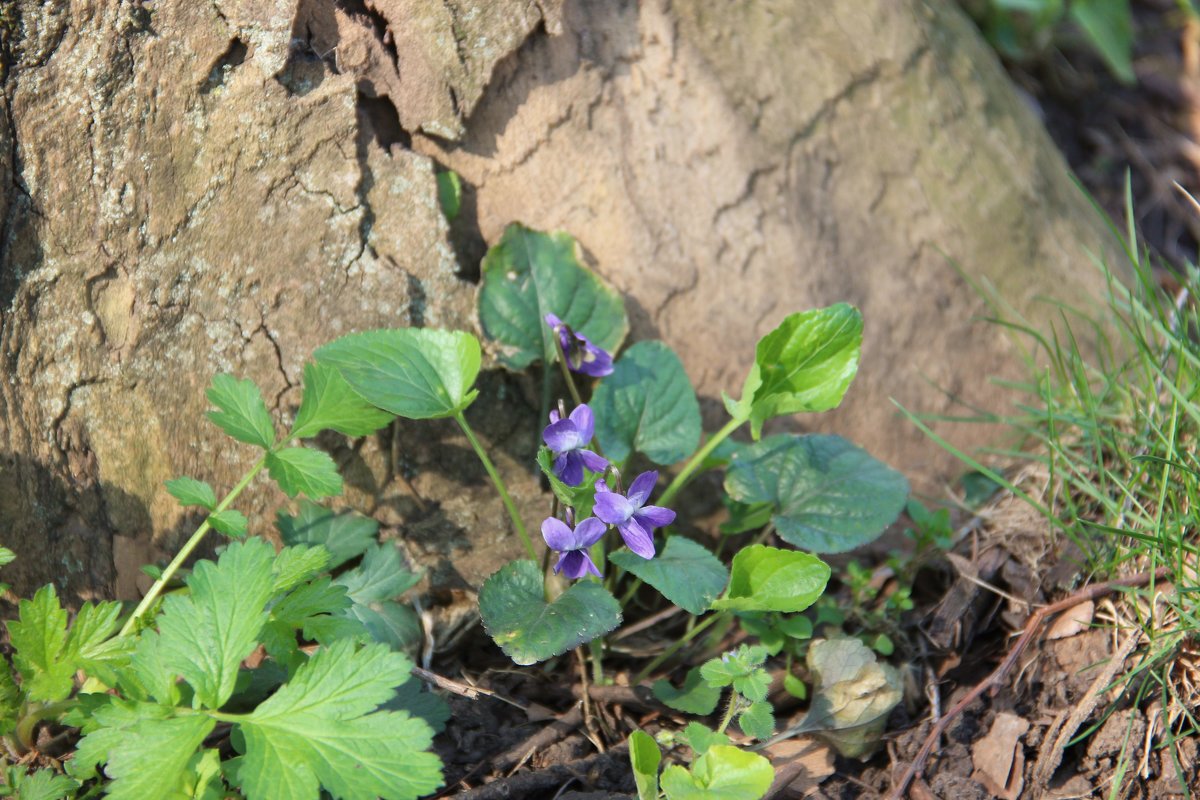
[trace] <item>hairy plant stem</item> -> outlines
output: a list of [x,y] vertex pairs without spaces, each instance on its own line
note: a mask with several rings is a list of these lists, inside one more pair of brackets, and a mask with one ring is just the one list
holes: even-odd
[[514,527],[521,538],[529,558],[536,563],[538,559],[537,554],[529,535],[511,498],[504,483],[495,467],[467,422],[463,414],[460,410],[453,416],[468,439],[492,481],[509,515]]
[[726,711],[719,726],[716,730],[717,733],[724,733],[735,715],[740,705],[740,696],[738,692],[731,687],[730,690],[730,695]]
[[659,501],[665,507],[686,484],[704,461],[720,443],[747,421],[743,419],[733,418],[723,427],[709,438],[705,443],[692,457],[685,466],[675,477],[664,492]]
[[639,672],[632,681],[632,685],[636,686],[648,677],[663,663],[670,658],[691,640],[719,620],[723,619],[727,616],[727,612],[716,612],[701,622],[697,624],[656,657]]
[[[124,637],[132,631],[141,617],[156,601],[169,581],[200,543],[211,527],[207,517],[191,536],[165,569],[160,577],[146,594],[118,633],[118,637]],[[218,513],[224,510],[242,493],[265,466],[268,454],[264,454],[244,476],[234,488],[221,500],[212,513]]]

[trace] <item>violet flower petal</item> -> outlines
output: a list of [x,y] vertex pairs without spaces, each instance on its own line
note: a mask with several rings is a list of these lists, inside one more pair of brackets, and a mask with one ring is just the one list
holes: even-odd
[[541,532],[546,543],[553,551],[569,551],[577,549],[578,541],[575,532],[564,522],[554,517],[549,517],[544,520],[541,526]]
[[658,476],[657,471],[648,471],[642,473],[633,480],[626,495],[631,503],[636,507],[642,507],[648,499],[657,482]]
[[609,467],[609,462],[601,456],[589,450],[583,449],[578,452],[583,461],[584,465],[590,470],[594,472],[601,473]]
[[585,548],[590,547],[598,541],[604,534],[607,528],[605,523],[595,517],[588,517],[580,522],[575,531],[575,536],[581,548]]
[[551,424],[544,429],[542,437],[547,446],[555,453],[561,453],[581,448],[587,442],[581,436],[576,424],[569,419],[559,421]]
[[676,519],[676,513],[672,510],[664,507],[652,506],[645,506],[634,512],[633,517],[644,527],[650,530],[669,525]]
[[593,513],[605,523],[613,525],[621,525],[631,518],[636,509],[627,498],[619,494],[611,492],[602,492],[598,491],[595,496]]
[[652,534],[641,526],[635,518],[630,518],[624,523],[618,526],[618,530],[625,544],[631,551],[645,559],[653,558],[655,554],[655,548]]
[[592,410],[585,404],[581,404],[572,411],[569,416],[570,421],[574,424],[582,441],[581,446],[590,442],[594,433],[594,416]]

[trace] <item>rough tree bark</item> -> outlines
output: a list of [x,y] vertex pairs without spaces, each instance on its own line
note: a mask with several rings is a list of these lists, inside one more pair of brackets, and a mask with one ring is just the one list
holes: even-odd
[[[253,457],[205,422],[203,389],[215,371],[254,378],[283,417],[294,413],[302,364],[316,346],[344,332],[381,326],[428,325],[473,329],[477,259],[510,221],[573,232],[596,269],[627,294],[636,336],[659,335],[676,347],[706,400],[738,388],[756,337],[792,310],[845,299],[862,306],[868,327],[862,372],[843,410],[823,421],[926,483],[946,473],[948,461],[896,418],[889,395],[918,410],[944,410],[947,402],[925,378],[974,403],[990,399],[986,376],[1012,372],[1005,336],[975,321],[983,307],[946,258],[996,285],[1016,307],[1033,312],[1039,291],[1078,301],[1099,286],[1085,254],[1108,248],[1101,226],[1071,186],[1060,158],[955,7],[944,0],[783,0],[600,2],[574,0],[0,0],[0,54],[6,66],[0,109],[0,539],[21,556],[3,575],[22,591],[49,578],[76,595],[132,595],[138,564],[173,546],[190,523],[161,487],[164,479],[186,473],[228,487]],[[469,589],[517,548],[481,470],[451,426],[422,423],[360,442],[324,441],[349,472],[348,502],[379,517],[445,589]],[[543,500],[530,466],[537,403],[529,380],[489,371],[474,416],[531,520]],[[468,183],[464,214],[451,231],[438,211],[434,171],[438,163],[457,169]],[[262,531],[280,497],[264,482],[240,504]],[[419,505],[395,473],[411,478]]]

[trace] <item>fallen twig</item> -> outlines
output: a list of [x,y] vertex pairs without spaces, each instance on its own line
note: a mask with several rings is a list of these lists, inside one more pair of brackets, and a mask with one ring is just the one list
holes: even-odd
[[586,785],[591,783],[587,778],[589,774],[611,763],[628,760],[628,747],[623,743],[605,752],[586,757],[572,763],[555,765],[542,770],[521,773],[500,778],[492,782],[456,795],[459,800],[508,800],[530,796],[534,793],[555,787],[570,779],[581,779]]
[[500,772],[516,770],[537,751],[549,747],[572,731],[582,723],[583,715],[579,704],[576,704],[556,720],[529,737],[520,744],[497,757],[493,763],[496,770]]
[[917,754],[894,784],[885,800],[902,800],[911,782],[921,775],[925,763],[936,747],[949,724],[986,691],[990,688],[998,688],[1047,618],[1089,600],[1094,600],[1119,589],[1143,586],[1153,580],[1162,580],[1167,574],[1167,568],[1163,567],[1152,573],[1145,573],[1127,578],[1089,586],[1063,599],[1034,611],[1030,616],[1020,636],[1001,664],[944,714],[934,725]]

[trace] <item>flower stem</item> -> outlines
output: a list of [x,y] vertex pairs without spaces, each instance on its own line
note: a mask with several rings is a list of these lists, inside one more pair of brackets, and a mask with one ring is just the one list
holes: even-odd
[[557,334],[552,335],[554,342],[558,358],[557,359],[566,384],[573,401],[576,406],[583,405],[583,401],[567,364],[567,358],[561,340]]
[[648,677],[664,662],[671,657],[691,640],[719,620],[723,619],[727,616],[726,612],[718,612],[713,614],[687,632],[642,669],[632,681],[632,685],[636,686]]
[[496,488],[517,532],[522,540],[529,558],[535,562],[538,560],[536,552],[528,533],[500,475],[467,422],[463,414],[460,410],[453,416],[468,439]]
[[[126,636],[132,631],[143,614],[151,607],[161,594],[167,584],[174,575],[200,543],[211,527],[207,517],[196,530],[164,570],[162,574],[143,598],[118,633],[118,638]],[[265,466],[267,456],[265,453],[222,500],[211,513],[217,513],[224,510],[242,493]]]
[[664,492],[659,501],[665,507],[686,484],[704,461],[712,452],[723,441],[747,420],[733,418],[722,428],[711,436],[699,450],[695,453],[682,470],[675,477]]

